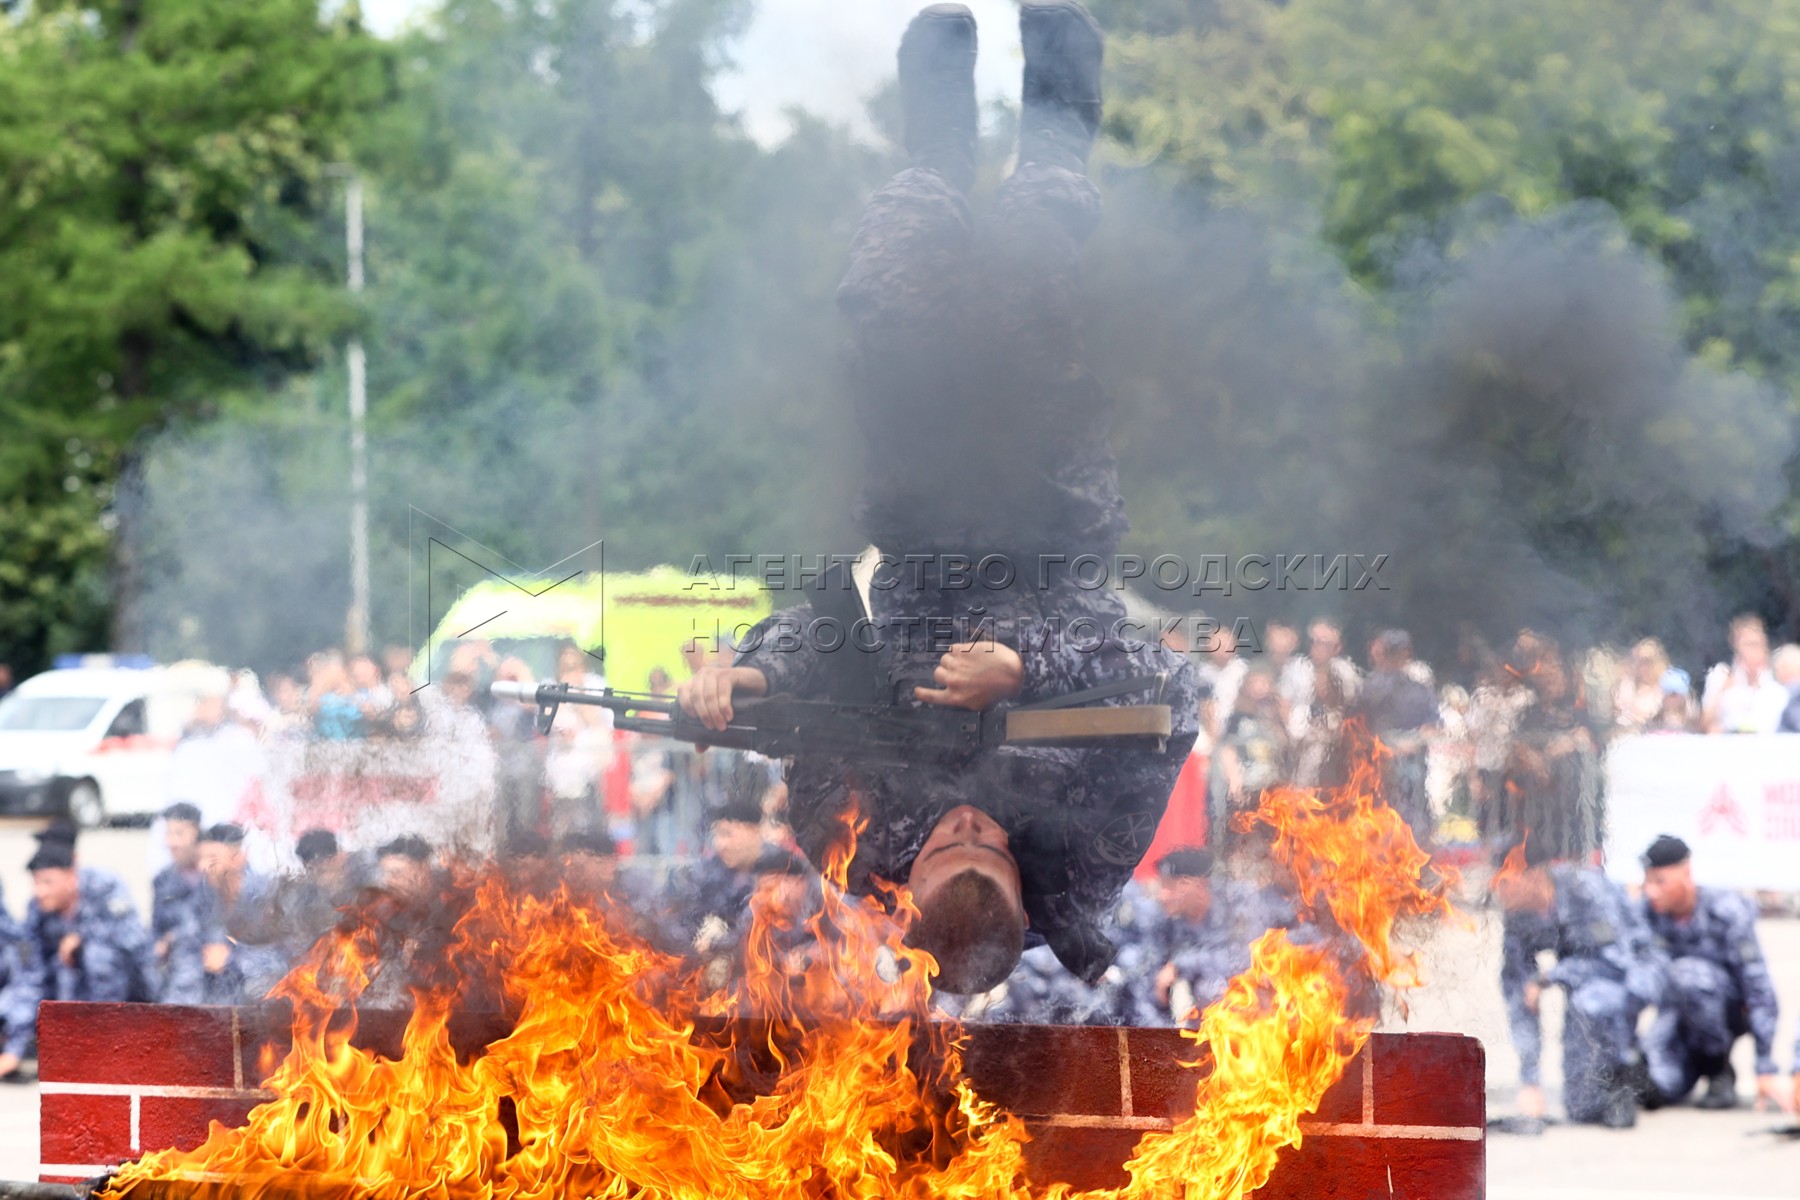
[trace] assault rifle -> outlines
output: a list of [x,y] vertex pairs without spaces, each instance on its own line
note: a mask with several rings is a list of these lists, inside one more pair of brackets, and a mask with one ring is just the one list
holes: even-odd
[[1157,673],[1061,696],[1035,705],[979,712],[940,706],[905,707],[886,704],[853,704],[797,699],[786,695],[733,699],[734,716],[723,730],[710,729],[684,712],[675,700],[610,689],[590,689],[559,683],[532,684],[497,681],[489,687],[493,697],[535,705],[537,730],[547,734],[563,703],[609,708],[617,728],[708,746],[755,751],[773,759],[797,755],[822,755],[898,764],[966,762],[979,751],[999,745],[1080,746],[1137,742],[1161,752],[1171,732],[1171,708],[1165,704],[1092,706],[1087,702],[1138,692],[1151,692],[1159,700],[1168,677]]

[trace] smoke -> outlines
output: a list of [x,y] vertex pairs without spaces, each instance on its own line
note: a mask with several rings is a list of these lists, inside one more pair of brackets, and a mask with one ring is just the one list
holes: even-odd
[[[1374,586],[1152,595],[1163,607],[1258,620],[1335,614],[1358,640],[1386,623],[1411,628],[1426,656],[1445,661],[1474,633],[1497,645],[1528,624],[1573,644],[1659,633],[1680,656],[1716,653],[1723,619],[1746,592],[1709,554],[1769,542],[1795,426],[1783,396],[1684,347],[1681,304],[1660,267],[1632,248],[1610,209],[1590,204],[1527,222],[1470,210],[1453,238],[1397,256],[1392,294],[1366,295],[1320,241],[1312,213],[1216,208],[1140,169],[1101,171],[1108,211],[1087,255],[1089,361],[1116,403],[1113,437],[1134,530],[1125,549],[1149,556],[1389,556]],[[425,382],[402,381],[403,403],[384,406],[384,361],[439,370],[465,311],[431,311],[436,292],[375,262],[371,479],[375,641],[418,645],[429,625],[412,613],[407,513],[423,509],[523,564],[548,563],[600,537],[617,568],[710,555],[854,550],[851,520],[860,449],[849,423],[832,296],[861,202],[898,158],[798,116],[786,142],[763,151],[732,135],[667,138],[618,169],[668,180],[715,179],[721,154],[733,168],[710,217],[718,231],[649,253],[638,244],[665,223],[632,226],[633,252],[605,261],[609,296],[654,297],[690,280],[694,300],[651,321],[629,307],[535,331],[454,378],[467,394],[438,403]],[[347,427],[335,367],[299,385],[271,412],[170,431],[148,445],[129,529],[144,570],[126,618],[159,657],[199,656],[273,669],[342,639],[348,595]],[[564,388],[555,372],[602,320],[637,360]],[[464,180],[443,235],[458,266],[494,249],[480,238],[480,196]],[[383,203],[376,186],[370,245],[394,239],[382,220],[444,221],[438,208]],[[557,145],[545,128],[520,137],[521,109],[495,116],[496,136]],[[530,270],[543,261],[522,253],[494,270]],[[506,210],[512,244],[528,236],[516,210]],[[1009,147],[987,147],[988,182]]]
[[1795,431],[1791,408],[1776,389],[1690,354],[1680,338],[1680,303],[1659,266],[1631,247],[1610,208],[1584,204],[1533,222],[1511,220],[1451,242],[1463,250],[1413,249],[1385,306],[1363,293],[1302,225],[1281,214],[1209,209],[1129,176],[1112,189],[1107,225],[1092,254],[1090,356],[1120,405],[1115,431],[1138,552],[1209,555],[1389,555],[1375,585],[1344,591],[1270,590],[1188,597],[1191,604],[1255,619],[1333,614],[1364,636],[1385,623],[1410,628],[1426,654],[1448,660],[1476,633],[1492,645],[1531,625],[1574,645],[1659,633],[1679,651],[1712,652],[1738,595],[1708,558],[1720,542],[1755,547],[1772,541]]

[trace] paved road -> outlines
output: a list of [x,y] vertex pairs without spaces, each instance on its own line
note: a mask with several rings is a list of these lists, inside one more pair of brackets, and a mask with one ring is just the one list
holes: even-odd
[[[1764,1132],[1794,1119],[1750,1112],[1706,1113],[1684,1107],[1645,1114],[1634,1131],[1558,1126],[1537,1139],[1495,1134],[1488,1142],[1490,1200],[1760,1200],[1800,1195],[1800,1141],[1781,1140]],[[1498,989],[1499,931],[1495,915],[1477,912],[1464,929],[1439,930],[1423,950],[1428,986],[1409,997],[1407,1016],[1391,1013],[1383,1027],[1393,1031],[1455,1031],[1479,1037],[1488,1049],[1488,1107],[1494,1116],[1512,1112],[1518,1062],[1508,1041]],[[37,1160],[37,1088],[0,1085],[0,1179],[35,1179]],[[1777,1057],[1787,1067],[1800,1005],[1800,920],[1764,921],[1762,935],[1784,1005]],[[109,829],[83,837],[83,861],[120,873],[147,907],[146,831]],[[14,914],[21,912],[30,889],[24,865],[33,849],[28,824],[0,823],[0,885]],[[1554,1112],[1560,1075],[1557,992],[1546,997],[1547,1042],[1544,1069]],[[1740,1041],[1737,1067],[1744,1082],[1753,1075],[1748,1043]]]

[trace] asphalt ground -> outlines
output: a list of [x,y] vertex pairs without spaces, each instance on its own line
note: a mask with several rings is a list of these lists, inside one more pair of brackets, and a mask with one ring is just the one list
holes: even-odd
[[[1683,1106],[1642,1114],[1635,1130],[1615,1131],[1583,1126],[1553,1125],[1537,1138],[1493,1131],[1488,1139],[1489,1200],[1747,1200],[1800,1195],[1800,1141],[1769,1132],[1798,1120],[1792,1115],[1754,1112],[1746,1105],[1733,1112],[1704,1112]],[[1389,1031],[1453,1031],[1480,1037],[1487,1050],[1487,1092],[1490,1118],[1515,1113],[1517,1059],[1509,1043],[1497,980],[1501,945],[1497,913],[1475,908],[1460,927],[1436,928],[1420,946],[1426,985],[1406,998],[1406,1013],[1393,1009],[1382,1026]],[[35,1085],[0,1085],[0,1179],[35,1179],[37,1167],[38,1097]],[[1788,1068],[1800,1009],[1800,919],[1768,919],[1761,923],[1761,934],[1783,1004],[1776,1058]],[[122,875],[143,909],[148,910],[147,830],[115,829],[84,834],[80,850],[84,862]],[[23,868],[34,847],[30,822],[0,822],[0,881],[9,910],[20,916],[29,895],[29,876]],[[1545,999],[1546,1045],[1544,1076],[1552,1114],[1560,1112],[1560,994],[1553,991]],[[1746,1100],[1754,1071],[1748,1039],[1738,1043],[1736,1064]]]

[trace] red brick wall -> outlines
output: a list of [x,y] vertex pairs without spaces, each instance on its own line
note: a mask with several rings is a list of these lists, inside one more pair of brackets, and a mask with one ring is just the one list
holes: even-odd
[[[209,1120],[236,1123],[264,1096],[255,1086],[263,1047],[284,1044],[278,1016],[251,1009],[48,1003],[39,1010],[42,1180],[77,1182],[151,1149],[194,1145],[204,1138]],[[1484,1056],[1479,1042],[1453,1034],[1376,1035],[1304,1125],[1304,1144],[1286,1153],[1260,1200],[1424,1200],[1480,1200],[1484,1193]],[[1033,1178],[1090,1187],[1123,1184],[1122,1162],[1143,1131],[1168,1128],[1192,1102],[1192,1089],[1177,1065],[1194,1047],[1172,1030],[974,1025],[965,1057],[967,1072],[981,1094],[1023,1117],[1035,1137],[1027,1151]],[[404,1014],[365,1015],[358,1029],[358,1043],[396,1053]],[[451,1037],[478,1044],[500,1034],[489,1018],[475,1016]]]

